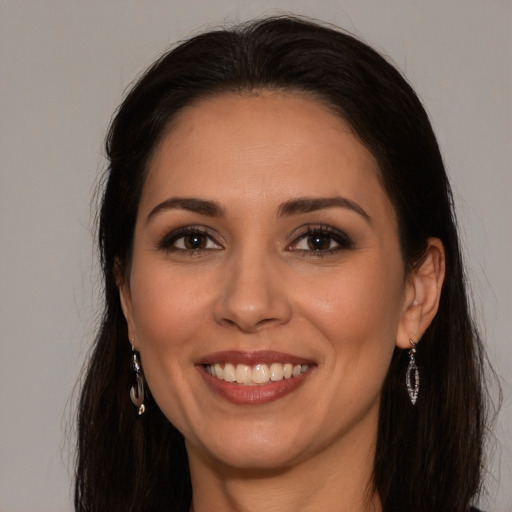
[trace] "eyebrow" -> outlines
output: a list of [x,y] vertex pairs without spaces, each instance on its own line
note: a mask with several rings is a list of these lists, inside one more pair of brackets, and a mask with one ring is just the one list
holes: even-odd
[[281,205],[278,210],[277,215],[279,217],[297,214],[309,213],[318,210],[336,207],[348,209],[358,214],[366,220],[369,224],[373,224],[373,221],[369,214],[358,204],[350,199],[339,196],[333,196],[335,197],[319,198],[314,198],[306,197],[289,200]]
[[[373,224],[372,217],[359,205],[350,199],[339,196],[334,197],[320,198],[314,198],[306,197],[293,199],[285,202],[280,205],[277,211],[277,217],[292,216],[290,215],[309,213],[314,211],[336,207],[348,209],[358,214],[366,220],[369,224]],[[184,210],[212,217],[222,217],[224,214],[224,210],[221,205],[213,201],[196,198],[169,198],[155,206],[148,215],[145,222],[148,222],[155,216],[162,212],[172,210]]]
[[212,217],[221,217],[224,213],[223,209],[217,202],[195,198],[181,198],[169,198],[155,206],[148,215],[145,222],[149,222],[153,217],[162,212],[170,210],[184,210],[193,212]]

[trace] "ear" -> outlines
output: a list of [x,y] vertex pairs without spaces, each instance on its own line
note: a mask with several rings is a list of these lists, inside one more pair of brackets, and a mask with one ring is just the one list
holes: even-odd
[[405,287],[404,301],[398,328],[396,342],[397,347],[404,349],[410,348],[410,340],[415,342],[419,341],[437,313],[445,274],[445,255],[444,246],[439,238],[429,238],[426,252],[420,263],[410,271]]
[[137,334],[134,321],[130,287],[129,280],[125,272],[121,268],[120,262],[116,260],[114,273],[115,275],[116,282],[119,292],[121,306],[125,319],[127,323],[128,337],[133,346],[137,349],[136,344],[137,338]]

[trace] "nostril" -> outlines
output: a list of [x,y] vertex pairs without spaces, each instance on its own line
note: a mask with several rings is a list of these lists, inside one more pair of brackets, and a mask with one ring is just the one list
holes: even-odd
[[278,319],[276,318],[270,318],[266,319],[263,319],[259,321],[256,325],[258,327],[265,327],[274,323],[278,323]]
[[275,324],[283,323],[277,318],[265,318],[261,320],[253,322],[248,322],[241,319],[237,319],[223,318],[220,323],[226,327],[232,327],[241,330],[245,332],[256,332],[265,328],[270,327]]

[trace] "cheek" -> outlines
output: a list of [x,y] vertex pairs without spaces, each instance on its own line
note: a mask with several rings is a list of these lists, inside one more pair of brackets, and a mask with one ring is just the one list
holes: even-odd
[[182,339],[178,334],[194,329],[196,325],[202,321],[204,314],[197,314],[203,307],[205,296],[204,283],[197,279],[186,278],[186,273],[173,271],[166,262],[152,261],[146,262],[142,261],[134,268],[131,284],[133,303],[133,313],[139,336],[139,343],[162,342],[167,345],[173,340]]
[[198,283],[194,280],[180,278],[179,274],[171,272],[165,264],[160,267],[154,261],[149,264],[141,264],[136,267],[131,284],[133,298],[132,303],[138,348],[141,354],[145,374],[150,386],[155,377],[174,380],[177,375],[177,368],[190,367],[191,354],[198,342],[198,333],[205,333],[200,327],[205,325],[206,297],[198,287]]
[[363,328],[384,327],[389,324],[396,325],[401,307],[403,290],[401,274],[390,268],[373,267],[369,265],[364,268],[351,268],[339,273],[334,272],[320,280],[311,283],[299,294],[303,297],[309,311],[324,318],[326,323],[340,326],[347,325],[359,325]]
[[194,281],[178,278],[165,266],[158,268],[154,261],[147,265],[139,265],[132,280],[133,314],[144,375],[152,395],[164,415],[182,432],[187,432],[187,422],[194,392],[190,385],[190,381],[196,370],[192,363],[198,344],[198,335],[204,335],[205,313],[204,294],[199,293],[194,288]]
[[295,295],[302,298],[300,303],[301,315],[323,335],[317,339],[327,340],[331,354],[331,359],[340,370],[343,366],[344,372],[348,369],[366,367],[375,371],[379,368],[379,373],[385,374],[387,364],[394,349],[402,305],[403,291],[401,267],[394,265],[388,266],[367,264],[348,268],[338,274],[334,272],[327,278],[311,283]]

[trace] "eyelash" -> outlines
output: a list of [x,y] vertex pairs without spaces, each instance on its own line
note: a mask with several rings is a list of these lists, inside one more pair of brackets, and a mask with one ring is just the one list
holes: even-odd
[[[347,250],[353,248],[353,243],[348,235],[338,230],[326,225],[309,225],[304,227],[292,243],[287,246],[287,250],[306,256],[321,257],[336,253],[343,250]],[[188,226],[176,230],[164,236],[157,244],[158,249],[170,252],[178,252],[191,255],[198,255],[213,250],[221,250],[222,246],[207,230],[201,227]],[[212,242],[218,247],[214,248],[193,248],[175,247],[177,241],[193,235],[204,238],[206,244]],[[338,245],[332,248],[324,249],[303,249],[296,247],[303,241],[313,236],[324,238],[330,243],[334,242]]]
[[[353,242],[347,234],[329,226],[325,225],[308,225],[298,236],[294,242],[288,246],[290,250],[297,252],[305,256],[321,257],[336,253],[343,250],[347,250],[353,248]],[[296,247],[299,243],[313,236],[320,237],[324,237],[332,242],[333,240],[338,246],[328,249],[300,249]]]
[[187,226],[189,227],[180,228],[166,235],[158,242],[157,247],[162,250],[170,252],[175,252],[186,253],[190,255],[197,255],[212,250],[219,250],[221,249],[201,248],[181,248],[174,245],[179,240],[183,238],[184,239],[188,236],[192,236],[194,235],[206,238],[206,243],[212,242],[220,248],[222,248],[215,238],[205,229],[201,227]]

